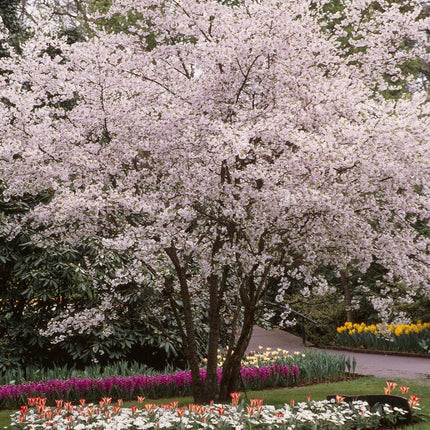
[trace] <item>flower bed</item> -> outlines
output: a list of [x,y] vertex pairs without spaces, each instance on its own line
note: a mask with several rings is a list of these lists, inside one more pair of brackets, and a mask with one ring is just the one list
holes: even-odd
[[[67,401],[77,401],[84,396],[89,401],[96,401],[103,397],[110,397],[127,399],[132,399],[139,395],[153,398],[182,396],[191,394],[192,379],[190,370],[171,373],[150,375],[116,376],[101,378],[79,378],[75,377],[65,380],[53,380],[4,385],[0,387],[0,407],[14,407],[26,402],[27,397],[45,397],[52,402],[57,398],[61,398]],[[290,353],[282,350],[273,351],[268,350],[252,353],[245,357],[241,371],[242,382],[245,389],[261,389],[269,387],[282,387],[296,385],[300,383],[315,382],[323,380],[334,380],[344,377],[350,370],[351,365],[343,355],[332,355],[325,352]],[[221,379],[222,371],[218,368],[218,381]],[[201,374],[204,379],[206,371],[202,368]]]
[[[84,396],[90,401],[95,401],[100,398],[110,396],[127,399],[132,399],[138,395],[147,396],[154,398],[180,396],[190,394],[192,381],[190,371],[182,371],[170,374],[150,375],[140,375],[125,377],[110,377],[102,379],[82,378],[72,378],[68,380],[56,380],[27,383],[16,385],[5,385],[0,387],[0,405],[9,407],[18,405],[26,401],[26,397],[46,397],[51,401],[57,398],[62,398],[68,401],[76,401]],[[247,368],[242,366],[241,375],[246,388],[262,388],[270,386],[285,386],[297,384],[299,369],[296,365],[274,364],[268,366]],[[221,380],[221,370],[218,369],[218,379]],[[205,370],[201,370],[201,376],[205,377]]]
[[[275,350],[259,346],[257,351],[251,351],[246,355],[242,361],[242,366],[249,368],[260,367],[274,364],[291,366],[296,365],[300,370],[300,382],[318,382],[332,380],[339,380],[347,375],[354,375],[356,363],[355,360],[340,354],[333,355],[324,351],[319,351],[307,350],[305,353],[301,352],[288,353],[290,352],[279,348]],[[221,367],[223,360],[222,353],[219,357],[219,364]]]
[[129,408],[123,408],[121,399],[116,405],[111,405],[111,398],[105,398],[98,404],[88,404],[82,399],[79,406],[74,406],[69,402],[58,400],[56,406],[48,407],[45,398],[31,398],[27,406],[22,406],[20,411],[13,414],[11,428],[24,430],[53,428],[74,430],[89,429],[107,430],[124,429],[227,429],[299,429],[310,428],[314,430],[323,429],[360,428],[375,429],[381,426],[395,426],[400,420],[405,411],[392,409],[386,405],[379,407],[377,411],[372,410],[366,402],[356,400],[350,404],[343,402],[340,396],[333,400],[300,402],[296,405],[292,402],[278,409],[271,406],[265,406],[262,399],[251,399],[249,405],[239,401],[240,393],[232,393],[232,405],[214,404],[204,406],[191,404],[187,407],[178,407],[178,402],[173,402],[159,406],[151,403],[143,404],[143,398],[138,399],[138,405],[133,405]]
[[339,342],[342,346],[390,351],[430,353],[430,323],[423,323],[419,321],[417,324],[401,324],[397,325],[389,324],[378,324],[366,325],[365,323],[355,324],[347,322],[342,326],[337,328],[338,338]]

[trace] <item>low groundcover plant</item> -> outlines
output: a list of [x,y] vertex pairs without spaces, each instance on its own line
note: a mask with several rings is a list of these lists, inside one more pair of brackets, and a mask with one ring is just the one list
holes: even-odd
[[295,405],[293,401],[278,409],[273,406],[263,404],[263,399],[251,399],[248,404],[240,400],[240,393],[231,393],[232,404],[212,404],[204,406],[191,404],[186,407],[178,407],[178,402],[174,401],[167,404],[158,405],[151,403],[144,403],[144,397],[138,397],[138,404],[127,408],[123,407],[121,398],[115,405],[111,405],[111,398],[104,398],[97,404],[87,404],[83,398],[78,406],[58,399],[55,406],[48,406],[44,397],[30,398],[27,405],[21,406],[20,411],[13,414],[11,428],[24,430],[37,429],[79,430],[86,429],[110,430],[127,429],[218,429],[279,429],[288,430],[310,428],[314,430],[355,428],[360,429],[375,429],[381,426],[394,426],[405,413],[405,411],[385,405],[376,412],[371,410],[366,402],[355,401],[348,405],[339,395],[334,400],[314,401],[309,398],[307,402],[302,402]]

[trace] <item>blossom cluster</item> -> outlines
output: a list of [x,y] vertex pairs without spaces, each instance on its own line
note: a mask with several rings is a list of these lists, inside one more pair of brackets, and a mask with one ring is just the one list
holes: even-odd
[[211,404],[206,406],[191,404],[179,408],[177,400],[166,404],[143,403],[144,398],[138,397],[138,405],[133,405],[129,408],[123,408],[121,398],[116,405],[111,405],[111,398],[104,398],[97,404],[86,405],[85,399],[80,399],[80,406],[74,406],[69,402],[57,400],[55,408],[47,406],[46,398],[30,398],[27,405],[21,406],[20,411],[12,414],[12,428],[25,430],[39,427],[74,430],[89,429],[109,430],[118,429],[181,429],[188,428],[197,429],[201,428],[212,429],[285,429],[292,430],[311,425],[314,430],[320,429],[361,428],[373,428],[387,420],[393,423],[397,423],[397,417],[405,413],[400,409],[392,409],[385,405],[382,413],[372,412],[367,403],[362,401],[354,401],[351,406],[339,396],[334,400],[314,401],[310,399],[295,405],[293,401],[278,409],[273,406],[263,404],[263,399],[250,399],[249,405],[239,401],[240,393],[232,393],[232,404]]

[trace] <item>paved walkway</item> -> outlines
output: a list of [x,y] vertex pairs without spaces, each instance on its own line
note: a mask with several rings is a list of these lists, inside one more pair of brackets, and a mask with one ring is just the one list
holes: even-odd
[[[430,358],[402,356],[354,352],[335,350],[323,350],[335,354],[342,354],[346,356],[355,357],[357,362],[356,373],[363,375],[370,375],[383,378],[399,378],[419,380],[424,384],[430,386]],[[256,326],[249,345],[248,350],[257,350],[258,346],[269,347],[273,349],[280,348],[291,352],[304,350],[302,339],[287,332],[275,329],[271,330],[266,330]],[[313,349],[313,347],[309,347],[306,349]]]

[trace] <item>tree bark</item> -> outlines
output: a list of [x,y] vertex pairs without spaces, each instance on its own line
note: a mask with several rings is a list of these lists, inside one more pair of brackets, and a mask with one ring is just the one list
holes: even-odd
[[171,260],[175,268],[179,280],[182,302],[183,300],[185,330],[186,332],[184,348],[184,352],[191,371],[192,381],[193,386],[192,389],[194,400],[197,403],[201,402],[203,397],[203,384],[200,372],[198,356],[197,351],[191,300],[188,284],[186,277],[186,268],[181,265],[175,248],[172,244],[169,248],[165,248],[165,251]]
[[218,293],[218,276],[213,274],[208,278],[209,294],[209,308],[208,312],[209,316],[209,336],[206,375],[201,402],[204,403],[208,403],[216,398],[218,384],[217,367],[217,359],[220,336],[220,301]]
[[[244,308],[244,319],[240,335],[236,343],[234,351],[229,350],[222,370],[222,377],[220,385],[219,401],[228,401],[231,393],[236,391],[239,389],[241,378],[240,373],[241,365],[241,361],[245,353],[249,343],[255,321],[255,307],[256,305],[255,296],[251,294],[251,297],[246,297],[245,289],[242,289],[241,293],[242,297],[242,301]],[[247,284],[254,281],[252,279],[247,281]]]
[[254,307],[245,310],[244,323],[242,327],[241,334],[236,345],[236,348],[230,356],[226,360],[223,367],[222,377],[220,385],[219,401],[229,401],[231,393],[236,391],[239,389],[241,380],[240,372],[241,366],[241,361],[246,351],[252,334],[253,327],[255,320],[255,314]]

